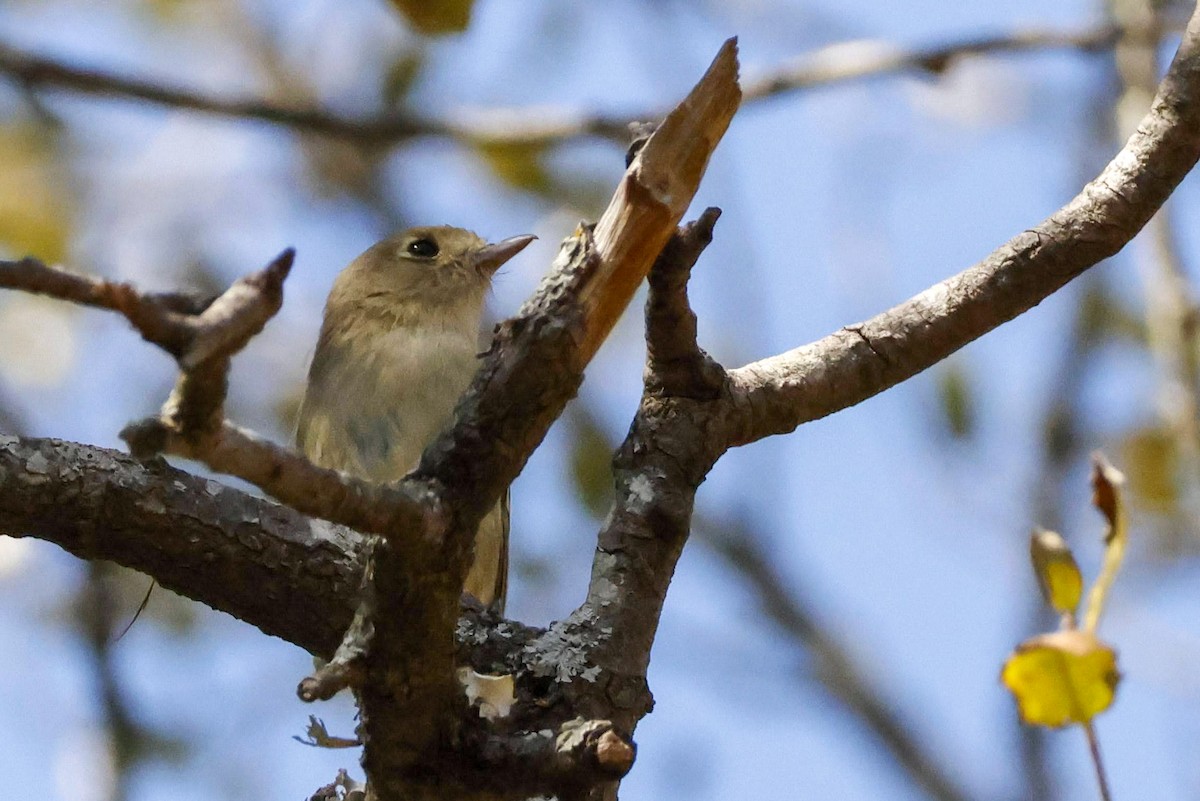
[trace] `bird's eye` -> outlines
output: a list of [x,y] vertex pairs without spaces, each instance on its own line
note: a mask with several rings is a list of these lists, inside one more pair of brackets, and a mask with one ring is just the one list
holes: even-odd
[[413,241],[408,244],[406,249],[408,253],[421,258],[431,258],[437,256],[439,251],[437,244],[432,239],[422,238]]

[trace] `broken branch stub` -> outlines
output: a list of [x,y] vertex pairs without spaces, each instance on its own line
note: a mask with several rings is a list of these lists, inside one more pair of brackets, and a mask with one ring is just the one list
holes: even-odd
[[582,350],[586,360],[592,356],[610,332],[691,203],[713,150],[724,134],[741,101],[736,37],[726,41],[703,77],[684,100],[669,113],[635,157],[595,229],[594,237],[598,262],[596,275],[583,286],[580,299],[585,311],[586,331]]

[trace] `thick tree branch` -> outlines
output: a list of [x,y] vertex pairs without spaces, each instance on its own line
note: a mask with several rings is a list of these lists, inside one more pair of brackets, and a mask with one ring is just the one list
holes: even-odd
[[1071,202],[1035,228],[1021,233],[980,263],[863,323],[849,326],[817,342],[730,372],[729,446],[740,445],[794,428],[867,399],[931,366],[959,348],[1027,310],[1090,267],[1120,250],[1148,221],[1200,157],[1200,13],[1190,21],[1176,57],[1161,84],[1152,108],[1133,136],[1108,167]]
[[321,656],[331,657],[352,617],[362,570],[360,534],[305,517],[294,510],[174,468],[159,459],[142,462],[115,451],[50,439],[0,437],[0,531],[13,536],[34,536],[54,543],[80,558],[110,560],[150,575],[164,586],[234,616]]
[[[55,89],[104,98],[121,99],[286,127],[296,131],[332,137],[369,146],[388,146],[420,136],[447,137],[478,144],[543,146],[583,137],[598,137],[624,144],[629,119],[662,119],[662,110],[650,109],[629,118],[565,112],[549,116],[544,110],[500,109],[461,115],[459,119],[435,120],[404,113],[356,119],[340,116],[327,110],[281,106],[257,99],[218,97],[98,69],[77,68],[62,61],[26,52],[8,44],[0,44],[0,73],[7,74],[26,88]],[[1066,50],[1094,52],[1110,49],[1124,30],[1118,25],[1106,24],[1079,31],[1030,30],[992,36],[969,38],[931,47],[907,49],[882,41],[845,42],[825,47],[750,79],[744,90],[745,101],[758,101],[797,91],[872,77],[913,72],[940,74],[964,57],[990,54]]]

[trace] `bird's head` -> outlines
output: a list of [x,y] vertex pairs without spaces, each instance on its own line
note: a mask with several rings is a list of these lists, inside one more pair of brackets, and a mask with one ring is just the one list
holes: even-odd
[[477,315],[493,276],[500,267],[528,245],[536,237],[525,235],[490,244],[471,231],[449,226],[423,226],[409,229],[381,241],[364,252],[339,275],[330,298],[331,307],[350,307],[386,310],[404,322],[414,314],[472,312]]

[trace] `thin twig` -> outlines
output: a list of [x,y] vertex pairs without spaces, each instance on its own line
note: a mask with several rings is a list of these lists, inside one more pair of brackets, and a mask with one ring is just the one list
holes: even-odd
[[1083,726],[1086,736],[1092,761],[1096,772],[1099,790],[1102,801],[1112,801],[1112,798],[1100,750],[1098,739],[1094,725],[1091,721],[1087,721]]
[[[99,69],[81,68],[0,43],[0,72],[15,78],[23,88],[51,88],[99,97],[130,100],[231,118],[252,120],[372,146],[385,146],[421,136],[453,138],[477,144],[544,146],[584,137],[598,137],[624,145],[630,120],[659,120],[665,115],[663,109],[648,109],[629,117],[536,109],[506,108],[460,112],[456,117],[437,120],[402,112],[373,117],[349,118],[324,109],[280,106],[256,98],[224,98]],[[941,74],[965,57],[994,54],[1068,50],[1090,53],[1109,49],[1123,30],[1118,25],[1106,24],[1078,31],[1030,30],[985,37],[968,38],[936,46],[908,49],[880,41],[845,42],[822,48],[746,81],[744,96],[746,101],[757,101],[812,88],[874,77],[907,73]]]

